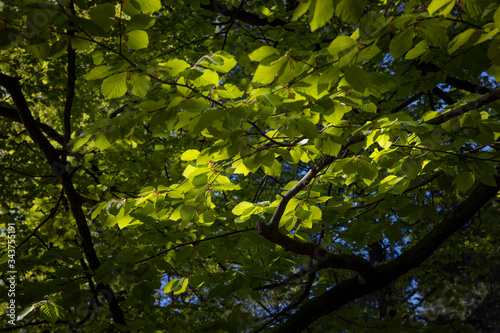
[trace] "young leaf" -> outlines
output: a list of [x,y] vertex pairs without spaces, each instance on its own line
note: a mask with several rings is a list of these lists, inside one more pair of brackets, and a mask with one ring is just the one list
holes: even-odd
[[16,320],[19,321],[20,321],[27,315],[35,309],[36,308],[32,305],[31,305],[27,307],[18,315]]

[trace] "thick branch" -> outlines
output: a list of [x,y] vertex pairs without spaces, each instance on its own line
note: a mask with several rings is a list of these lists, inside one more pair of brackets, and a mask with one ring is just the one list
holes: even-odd
[[436,125],[441,124],[451,119],[459,116],[465,113],[476,109],[500,99],[500,88],[499,88],[486,95],[481,97],[474,101],[456,108],[453,110],[444,113],[426,122],[428,124]]
[[441,89],[437,87],[434,87],[432,91],[435,95],[441,99],[446,103],[449,105],[451,105],[455,103],[455,101],[445,92]]
[[[67,89],[66,100],[64,110],[64,117],[63,121],[64,127],[64,146],[68,143],[71,137],[71,113],[75,92],[76,72],[75,74],[76,64],[76,53],[69,41],[67,49],[68,62],[67,67]],[[68,32],[68,36],[74,36],[75,32],[73,29]]]
[[389,278],[394,279],[409,271],[409,270],[417,267],[421,264],[450,237],[468,222],[479,210],[483,206],[499,192],[500,188],[500,176],[496,177],[497,186],[493,187],[481,184],[471,193],[469,197],[455,208],[443,218],[442,222],[425,235],[417,244],[394,260],[381,267],[383,274]]
[[286,250],[297,254],[306,255],[311,257],[318,261],[318,269],[323,269],[328,267],[344,269],[349,269],[358,272],[365,279],[373,279],[376,273],[369,261],[355,255],[339,254],[331,253],[319,246],[309,242],[304,242],[291,238],[259,220],[256,225],[256,229],[258,233],[268,240],[283,247]]
[[[375,272],[369,261],[354,255],[345,255],[333,254],[314,244],[300,241],[293,239],[283,234],[279,230],[279,224],[289,201],[310,183],[317,175],[320,172],[335,160],[334,156],[325,155],[288,191],[284,194],[269,222],[265,224],[260,220],[256,225],[256,229],[259,234],[270,241],[283,247],[287,250],[296,253],[310,256],[319,262],[319,269],[330,267],[335,268],[344,268],[353,270],[361,274],[364,279],[371,279],[375,277]],[[347,139],[343,149],[349,146],[364,140],[373,131],[367,131]]]
[[20,119],[24,125],[29,135],[42,151],[51,165],[56,162],[60,163],[59,158],[59,154],[57,151],[43,134],[37,124],[30,112],[29,107],[20,88],[19,79],[0,73],[0,85],[7,89],[16,107]]
[[[479,184],[469,197],[443,218],[442,222],[427,234],[417,244],[394,260],[376,268],[378,279],[369,281],[365,284],[361,284],[356,277],[344,281],[306,304],[294,314],[281,326],[274,332],[300,332],[321,317],[360,297],[367,295],[381,288],[420,265],[427,259],[454,233],[470,221],[477,211],[496,195],[500,189],[500,185],[492,187],[483,184]],[[500,184],[500,177],[496,177],[497,184]]]

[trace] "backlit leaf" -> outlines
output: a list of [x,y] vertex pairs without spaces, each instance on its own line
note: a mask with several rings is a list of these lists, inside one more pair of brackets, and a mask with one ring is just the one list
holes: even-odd
[[334,8],[334,4],[332,0],[316,0],[312,2],[314,4],[314,8],[310,8],[312,14],[310,23],[311,31],[314,31],[319,28],[326,24],[333,16]]
[[126,43],[131,49],[135,50],[142,49],[148,47],[149,43],[149,38],[147,32],[143,30],[132,30],[125,35],[125,39]]
[[126,73],[118,73],[120,74],[115,74],[105,79],[102,83],[102,91],[104,95],[107,99],[117,98],[123,96],[127,92],[126,79]]

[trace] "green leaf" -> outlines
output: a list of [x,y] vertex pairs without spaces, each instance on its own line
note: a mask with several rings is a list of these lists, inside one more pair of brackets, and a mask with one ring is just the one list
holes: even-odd
[[258,82],[264,84],[268,84],[272,82],[275,78],[278,73],[287,63],[287,58],[283,57],[273,61],[272,59],[268,61],[266,60],[262,61],[259,65],[256,70],[253,78],[253,82]]
[[58,307],[53,303],[49,301],[45,302],[39,306],[37,310],[39,311],[41,317],[46,320],[52,323],[55,323],[60,317],[60,315]]
[[360,159],[358,163],[357,164],[359,177],[360,176],[368,185],[377,178],[378,174],[378,170],[377,166],[364,159]]
[[178,59],[173,59],[161,64],[160,65],[161,70],[166,72],[168,74],[167,75],[175,77],[186,69],[190,67],[190,66],[186,61]]
[[131,86],[131,93],[137,96],[141,97],[145,97],[149,91],[151,86],[150,81],[150,77],[146,76],[147,75],[133,73],[131,76],[131,80],[129,81]]
[[394,59],[398,59],[401,57],[411,48],[414,34],[413,27],[409,27],[399,32],[391,41],[390,44],[390,51]]
[[392,144],[392,140],[391,142],[390,137],[388,134],[382,134],[377,137],[376,141],[380,146],[381,148],[386,149],[390,148]]
[[161,1],[159,0],[128,0],[132,3],[143,12],[152,12],[160,10],[162,8]]
[[437,11],[441,10],[440,14],[446,16],[453,8],[455,4],[455,0],[433,0],[429,5],[427,8],[429,15],[433,15]]
[[272,94],[261,94],[263,95],[258,95],[256,98],[256,100],[263,104],[263,105],[268,106],[275,108],[281,105],[282,104],[282,100],[281,99],[278,95]]
[[113,72],[113,68],[111,66],[101,65],[102,66],[97,66],[93,68],[86,74],[84,76],[85,79],[90,80],[102,79],[104,78]]
[[420,35],[428,42],[434,46],[445,46],[448,42],[448,35],[446,29],[447,24],[439,19],[433,19],[421,21],[418,25],[418,30]]
[[231,99],[238,98],[242,96],[244,92],[238,89],[238,87],[234,85],[230,84],[224,84],[223,86],[219,86],[216,90],[217,95],[222,98],[227,98]]
[[168,293],[173,292],[175,295],[183,293],[187,288],[189,282],[189,278],[183,278],[179,279],[173,279],[168,282],[164,289],[164,293]]
[[250,60],[259,62],[266,58],[270,57],[270,56],[279,54],[280,53],[276,48],[269,46],[263,46],[250,53],[249,56]]
[[453,182],[458,190],[462,192],[465,192],[474,185],[475,179],[475,177],[473,173],[469,171],[461,171],[455,177]]
[[402,181],[404,177],[398,177],[394,175],[390,175],[386,177],[380,182],[378,189],[379,193],[392,192],[393,188],[401,181]]
[[370,75],[360,68],[355,66],[350,67],[346,68],[345,73],[345,78],[347,82],[351,85],[353,89],[361,93],[363,93],[369,86],[371,79]]
[[94,141],[95,146],[99,149],[102,150],[104,150],[110,147],[111,145],[109,141],[106,137],[105,133],[99,133],[96,137]]
[[350,24],[357,24],[362,15],[365,9],[366,4],[366,0],[334,0],[336,5],[335,9],[335,13],[341,20]]
[[306,13],[310,6],[311,1],[303,1],[305,2],[300,2],[298,3],[296,9],[295,7],[294,13],[292,17],[292,21],[296,21],[300,17]]
[[242,215],[247,211],[251,210],[254,208],[254,204],[251,203],[246,201],[243,201],[238,204],[232,209],[232,213],[235,215]]
[[0,49],[6,49],[17,42],[17,41],[21,39],[21,34],[19,30],[18,29],[10,28],[6,28],[8,29],[3,29],[0,34]]
[[389,240],[394,242],[400,239],[401,237],[401,229],[393,225],[391,225],[384,228],[384,234]]
[[333,17],[334,9],[334,5],[332,0],[316,0],[311,2],[313,6],[309,8],[312,12],[310,23],[310,27],[312,32],[319,28],[323,26]]
[[206,69],[202,71],[202,75],[196,78],[192,81],[192,84],[196,87],[202,87],[209,86],[210,88],[219,86],[219,76],[216,72],[209,69]]
[[461,47],[469,43],[473,42],[479,37],[479,33],[474,29],[470,28],[472,29],[468,29],[454,37],[448,44],[448,52],[451,54],[455,52]]
[[225,73],[229,72],[237,63],[233,56],[228,53],[224,51],[219,51],[211,55],[204,56],[203,59],[202,66],[210,68],[218,72]]
[[428,41],[422,40],[406,53],[405,59],[412,60],[429,51]]
[[273,160],[271,166],[262,165],[262,168],[265,174],[266,174],[273,177],[279,177],[281,176],[282,166],[281,168],[281,163],[276,160],[273,157]]
[[370,11],[363,15],[360,20],[359,25],[359,31],[361,39],[366,40],[371,39],[377,37],[384,32],[391,21],[390,18],[387,18],[381,13]]
[[126,77],[126,73],[120,73],[111,76],[105,79],[102,83],[102,91],[106,99],[118,98],[122,96],[127,92]]
[[147,32],[143,30],[133,30],[125,34],[125,41],[126,43],[131,49],[136,50],[140,49],[147,48],[149,44],[149,38]]
[[68,45],[68,41],[67,38],[62,38],[58,40],[58,41],[51,45],[50,52],[50,57],[54,59],[59,57],[63,55],[67,50]]
[[317,148],[326,155],[335,156],[339,153],[341,148],[342,148],[342,145],[338,143],[333,141],[330,137],[326,135],[315,139],[314,142],[315,147]]
[[115,8],[114,4],[110,3],[105,3],[103,4],[98,4],[89,10],[89,16],[92,18],[93,22],[100,26],[104,32],[108,31],[114,23],[113,19],[115,16]]
[[312,139],[316,138],[318,134],[318,128],[312,122],[305,118],[301,118],[297,120],[297,123],[298,131],[305,136]]
[[339,55],[339,57],[348,53],[357,47],[357,43],[351,38],[347,36],[337,36],[331,43],[328,47],[328,52],[333,56]]
[[194,160],[197,159],[200,153],[198,150],[192,149],[188,149],[190,150],[186,150],[181,156],[181,160],[186,161]]
[[50,47],[47,41],[42,43],[27,45],[26,47],[27,51],[34,57],[38,59],[45,59],[49,57],[50,55]]
[[180,215],[182,220],[185,221],[192,221],[193,218],[196,212],[195,208],[191,206],[187,205],[183,205],[180,210]]
[[178,289],[174,291],[174,295],[177,295],[182,293],[185,292],[188,286],[189,280],[189,278],[184,278],[180,280],[183,282],[179,282],[180,287],[175,289]]
[[192,183],[194,187],[206,187],[208,183],[208,175],[206,174],[201,174],[196,176],[192,179]]
[[150,16],[151,15],[143,14],[139,14],[131,17],[129,22],[127,22],[126,28],[129,30],[145,30],[151,28],[155,23],[156,22],[155,18]]
[[494,22],[496,27],[500,27],[500,5],[495,12],[494,15]]

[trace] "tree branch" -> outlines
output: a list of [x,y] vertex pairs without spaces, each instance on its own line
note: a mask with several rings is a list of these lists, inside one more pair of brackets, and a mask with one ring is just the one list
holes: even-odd
[[161,252],[141,260],[138,261],[134,264],[139,264],[157,257],[165,254],[171,251],[184,246],[191,245],[195,245],[199,243],[229,236],[236,234],[254,230],[251,228],[248,229],[238,230],[224,234],[211,237],[207,237],[202,239],[197,240],[176,245]]
[[434,87],[432,91],[436,96],[440,98],[446,103],[449,105],[451,105],[455,104],[455,101],[445,92],[441,89],[436,86],[437,87]]
[[425,122],[426,124],[430,124],[435,125],[441,124],[451,119],[459,116],[465,113],[470,111],[475,110],[485,105],[493,102],[500,99],[500,88],[499,88],[486,95],[481,97],[474,101],[458,107],[453,110],[443,113],[436,117]]
[[[64,110],[64,117],[63,121],[64,127],[64,146],[68,143],[71,137],[71,112],[74,98],[75,94],[76,70],[76,53],[72,46],[69,40],[67,50],[67,77],[67,89],[66,100]],[[70,40],[75,35],[75,31],[76,30],[72,29],[68,31],[67,35]],[[71,10],[73,15],[75,15],[75,11],[74,7],[73,2],[70,2]],[[70,24],[72,26],[75,24],[71,21]]]
[[[78,232],[82,240],[82,247],[91,269],[95,270],[101,265],[95,251],[92,239],[82,207],[82,203],[81,198],[74,188],[71,177],[64,164],[61,162],[59,153],[42,133],[32,115],[19,83],[19,79],[0,73],[0,85],[4,87],[10,95],[17,109],[19,117],[31,138],[37,145],[40,149],[59,180],[70,203],[71,209],[77,225]],[[115,322],[126,326],[122,310],[116,302],[110,302],[109,305]]]
[[280,221],[287,205],[290,200],[296,195],[305,187],[306,187],[313,178],[315,178],[318,173],[334,161],[334,157],[330,156],[324,156],[314,165],[304,177],[288,191],[284,194],[277,207],[273,215],[270,220],[267,224],[272,230],[278,230]]
[[311,257],[318,261],[318,269],[330,268],[349,269],[357,272],[367,280],[375,278],[376,273],[370,262],[362,258],[355,255],[339,254],[331,253],[319,246],[309,242],[305,242],[294,239],[282,233],[278,229],[274,229],[268,224],[264,224],[260,219],[256,225],[257,233],[261,235],[268,240],[283,247],[286,250],[297,254],[306,255]]
[[400,111],[408,106],[412,103],[414,102],[423,95],[424,95],[424,92],[418,92],[413,96],[408,99],[408,100],[390,110],[391,114],[396,113]]
[[[351,269],[361,274],[365,280],[375,278],[375,272],[370,262],[360,257],[353,255],[342,255],[330,253],[319,246],[312,243],[299,241],[291,238],[283,234],[279,231],[279,224],[289,201],[311,182],[317,175],[321,171],[335,160],[334,156],[325,155],[299,180],[300,181],[283,195],[274,213],[269,222],[265,223],[259,220],[256,225],[256,232],[270,241],[283,247],[287,250],[296,253],[310,256],[319,262],[318,269],[323,269],[329,267]],[[361,134],[348,138],[342,149],[359,142],[363,141],[372,131],[368,131]]]

